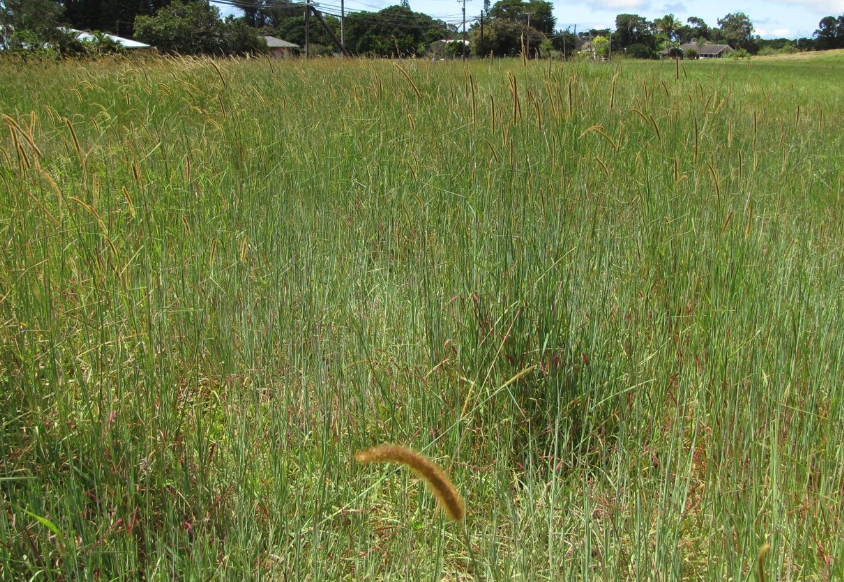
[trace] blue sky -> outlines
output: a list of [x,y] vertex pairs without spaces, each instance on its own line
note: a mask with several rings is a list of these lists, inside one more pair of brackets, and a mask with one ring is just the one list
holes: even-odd
[[[668,13],[673,13],[682,21],[691,16],[701,17],[711,26],[717,25],[717,19],[728,13],[740,11],[745,13],[752,19],[757,33],[764,38],[785,37],[789,38],[810,37],[824,16],[844,14],[844,0],[712,0],[704,2],[687,0],[571,0],[564,2],[554,2],[558,27],[565,28],[576,24],[579,30],[604,27],[614,28],[615,16],[620,13],[635,13],[651,19],[660,17]],[[460,19],[461,4],[456,0],[409,0],[412,9],[452,22]],[[347,9],[358,10],[376,10],[399,2],[395,0],[344,0]],[[479,14],[483,0],[467,0],[467,17]],[[339,0],[313,0],[327,10],[339,12]],[[222,13],[227,14],[232,10],[221,6]]]

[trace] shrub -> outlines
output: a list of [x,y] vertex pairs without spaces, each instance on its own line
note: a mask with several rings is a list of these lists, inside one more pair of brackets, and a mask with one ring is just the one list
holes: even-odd
[[600,57],[604,57],[608,56],[609,52],[609,39],[603,36],[597,36],[592,39],[592,45],[594,48],[596,56]]
[[637,43],[629,46],[625,49],[625,54],[632,58],[637,59],[654,59],[654,52],[651,48],[646,45]]
[[726,58],[735,59],[743,59],[747,58],[747,59],[751,58],[750,53],[744,49],[738,49],[728,54]]
[[691,48],[687,50],[686,49],[684,57],[685,59],[694,60],[698,59],[699,55],[697,50],[692,48]]

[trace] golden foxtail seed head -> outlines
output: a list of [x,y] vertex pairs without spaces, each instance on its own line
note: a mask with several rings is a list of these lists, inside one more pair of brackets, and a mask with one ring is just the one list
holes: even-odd
[[360,463],[371,463],[390,462],[403,464],[413,471],[416,475],[424,480],[436,496],[441,506],[452,520],[459,522],[463,520],[465,513],[463,502],[454,486],[444,471],[426,457],[409,449],[396,445],[386,444],[380,446],[364,450],[355,454],[355,459]]

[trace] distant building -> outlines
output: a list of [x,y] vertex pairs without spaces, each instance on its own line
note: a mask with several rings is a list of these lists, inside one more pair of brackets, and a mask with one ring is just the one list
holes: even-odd
[[[155,50],[152,46],[144,43],[110,34],[102,33],[95,34],[87,31],[82,31],[70,28],[60,27],[60,30],[76,37],[76,39],[82,42],[96,42],[98,34],[101,37],[106,37],[117,44],[123,49],[130,51],[139,50]],[[9,25],[0,25],[0,51],[9,48],[3,43],[3,39],[10,37],[15,30]],[[23,48],[34,48],[26,45]],[[46,46],[51,46],[48,42]]]
[[446,59],[458,57],[462,54],[464,45],[468,49],[470,42],[468,39],[440,39],[428,45],[428,53],[434,60],[442,59]]
[[272,36],[263,36],[263,37],[267,44],[269,55],[274,58],[283,58],[297,55],[300,50],[300,46]]
[[686,51],[693,50],[697,52],[698,58],[703,59],[720,58],[725,56],[734,50],[728,45],[691,42],[682,44],[678,47],[671,47],[658,52],[660,58],[664,58],[670,56],[671,51],[679,49],[685,58]]
[[[108,38],[116,43],[122,48],[128,50],[137,50],[152,49],[151,45],[110,34],[104,34],[101,35]],[[79,41],[86,42],[92,42],[96,40],[96,37],[92,32],[80,31],[73,29],[66,29],[70,32],[74,33]]]

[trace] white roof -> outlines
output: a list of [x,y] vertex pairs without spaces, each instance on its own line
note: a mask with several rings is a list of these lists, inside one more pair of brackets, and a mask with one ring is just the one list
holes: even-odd
[[[133,49],[150,48],[150,45],[136,41],[109,34],[105,34],[105,36],[116,42],[122,47],[126,49]],[[76,33],[77,38],[81,41],[94,41],[96,37],[92,33],[71,29],[71,31]]]
[[267,44],[268,48],[300,48],[299,45],[271,36],[263,36]]

